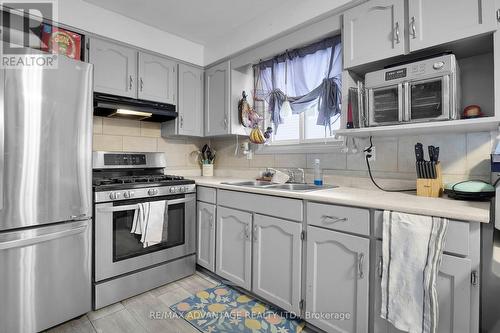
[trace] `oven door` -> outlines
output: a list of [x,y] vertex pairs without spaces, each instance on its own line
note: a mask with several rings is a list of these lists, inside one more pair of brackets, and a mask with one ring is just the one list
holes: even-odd
[[369,121],[369,126],[376,126],[398,124],[403,121],[404,109],[404,92],[403,85],[401,82],[400,84],[376,88],[371,88],[367,89],[367,100]]
[[405,117],[405,121],[414,122],[422,122],[440,120],[450,120],[450,114],[451,97],[450,92],[450,75],[444,75],[442,76],[416,81],[412,81],[408,83],[408,92],[407,109]]
[[[185,194],[180,195],[172,195],[161,197],[136,199],[96,204],[95,209],[95,233],[94,242],[95,282],[149,267],[164,262],[195,253],[195,211],[195,194]],[[158,201],[165,200],[166,204],[164,231],[163,235],[164,241],[159,244],[144,248],[140,240],[140,235],[130,233],[135,212],[138,204],[146,201]]]

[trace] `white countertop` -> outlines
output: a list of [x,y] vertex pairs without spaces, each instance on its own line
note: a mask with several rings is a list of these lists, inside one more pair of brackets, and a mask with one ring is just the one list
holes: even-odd
[[451,219],[473,222],[489,223],[490,219],[490,202],[481,202],[463,201],[444,198],[436,198],[420,197],[413,194],[409,194],[376,190],[361,189],[348,187],[341,187],[316,191],[302,192],[296,192],[280,190],[260,188],[255,188],[222,184],[224,182],[229,182],[248,181],[249,179],[226,178],[214,177],[193,177],[197,185],[260,194],[279,196],[328,203],[375,209],[388,210],[424,215],[443,217]]

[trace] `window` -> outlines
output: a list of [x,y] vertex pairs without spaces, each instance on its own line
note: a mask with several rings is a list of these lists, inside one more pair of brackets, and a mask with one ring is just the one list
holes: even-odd
[[[335,132],[340,126],[342,55],[340,37],[332,37],[322,41],[297,49],[258,64],[254,68],[257,101],[255,103],[256,110],[264,116],[264,128],[273,127],[273,132],[270,145],[291,145],[333,141]],[[291,107],[292,114],[288,114],[284,111],[288,102]]]

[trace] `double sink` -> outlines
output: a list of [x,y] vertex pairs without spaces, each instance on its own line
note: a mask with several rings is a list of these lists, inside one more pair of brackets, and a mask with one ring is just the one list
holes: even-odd
[[226,182],[222,184],[237,186],[256,188],[260,188],[280,190],[299,192],[314,191],[334,188],[337,186],[325,185],[320,185],[320,186],[312,184],[296,183],[290,183],[280,184],[264,181],[245,181],[241,182]]

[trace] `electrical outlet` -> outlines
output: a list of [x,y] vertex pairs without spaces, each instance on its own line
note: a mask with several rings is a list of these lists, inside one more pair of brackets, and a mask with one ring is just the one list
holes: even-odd
[[366,149],[370,148],[369,147],[365,147],[365,151],[365,156],[369,154],[372,156],[368,159],[371,163],[372,162],[376,161],[376,147],[374,146],[372,147],[370,152],[367,152]]

